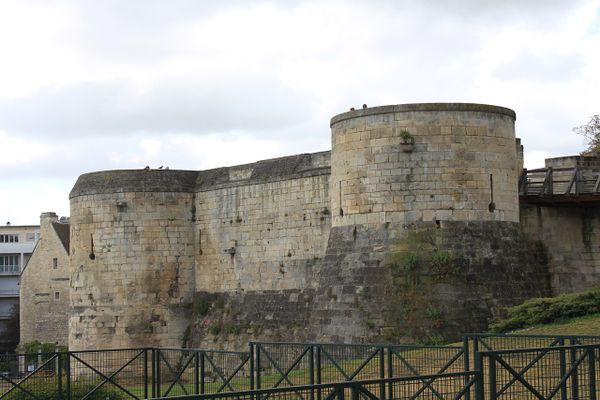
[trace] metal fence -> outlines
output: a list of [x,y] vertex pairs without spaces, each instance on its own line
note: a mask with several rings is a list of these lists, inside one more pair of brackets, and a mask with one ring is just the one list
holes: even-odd
[[589,345],[585,346],[561,346],[532,349],[524,349],[481,352],[477,354],[475,369],[484,371],[480,385],[481,398],[493,400],[500,399],[589,399],[594,400],[600,396],[597,383],[599,376],[600,345]]
[[464,372],[466,366],[463,346],[379,345],[323,344],[319,343],[263,343],[253,342],[250,346],[251,357],[254,362],[255,387],[257,389],[371,379],[380,379],[405,376],[428,375],[447,372]]
[[252,388],[250,353],[242,352],[206,350],[178,349],[154,349],[155,385],[156,397],[169,397],[182,395],[212,393],[246,390]]
[[476,395],[477,384],[480,380],[480,373],[475,371],[464,372],[380,379],[354,381],[282,387],[247,391],[189,396],[184,396],[177,398],[183,400],[200,399],[204,400],[221,399],[250,400],[265,400],[269,399],[284,400],[324,400],[367,399],[371,400],[380,399],[467,399]]
[[153,393],[150,369],[152,365],[151,356],[151,349],[122,349],[115,350],[45,353],[18,355],[0,355],[0,362],[3,372],[0,373],[0,399],[7,400],[36,399],[83,399],[127,398],[136,399],[149,398]]
[[[466,336],[463,346],[371,345],[252,342],[248,352],[239,352],[187,349],[129,349],[18,355],[0,355],[0,400],[37,400],[56,399],[123,400],[185,396],[197,398],[228,398],[237,393],[236,398],[245,398],[252,391],[255,400],[277,397],[321,400],[349,395],[372,399],[429,398],[433,399],[460,398],[480,400],[505,398],[570,399],[595,399],[598,394],[596,381],[600,370],[600,336],[561,336],[479,334]],[[304,393],[300,387],[311,387]]]

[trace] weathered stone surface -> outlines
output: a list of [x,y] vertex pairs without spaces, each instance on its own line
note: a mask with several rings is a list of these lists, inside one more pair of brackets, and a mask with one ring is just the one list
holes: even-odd
[[[377,107],[342,114],[332,119],[332,151],[300,155],[199,172],[166,170],[112,171],[82,175],[71,192],[71,278],[70,345],[72,349],[141,346],[178,346],[244,348],[248,340],[404,341],[457,339],[465,331],[482,329],[502,308],[530,297],[550,294],[550,282],[569,273],[556,266],[547,270],[549,251],[540,243],[548,229],[520,231],[517,184],[523,151],[514,136],[514,111],[499,107],[468,104],[424,104]],[[400,135],[406,129],[414,139],[413,152],[406,152]],[[585,225],[591,242],[596,222]],[[588,270],[598,264],[592,250]]]

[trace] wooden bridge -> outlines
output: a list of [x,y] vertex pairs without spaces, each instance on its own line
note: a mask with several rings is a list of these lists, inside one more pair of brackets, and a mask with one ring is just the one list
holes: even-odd
[[524,169],[519,181],[519,194],[521,203],[552,205],[557,206],[600,206],[600,168],[569,167],[563,168],[548,167],[530,170]]

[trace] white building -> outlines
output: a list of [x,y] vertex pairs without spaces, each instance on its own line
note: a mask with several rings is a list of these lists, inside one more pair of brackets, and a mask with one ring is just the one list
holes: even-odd
[[19,303],[19,282],[20,274],[30,257],[40,236],[40,226],[36,225],[20,226],[12,226],[8,222],[5,226],[0,226],[0,352],[12,350],[19,343],[18,329],[14,329],[16,323],[11,323],[11,319],[15,317],[15,313]]

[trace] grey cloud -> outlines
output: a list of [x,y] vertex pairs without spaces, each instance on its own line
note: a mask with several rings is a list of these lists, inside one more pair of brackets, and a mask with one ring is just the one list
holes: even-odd
[[568,55],[541,55],[537,56],[529,52],[521,52],[518,56],[498,68],[495,72],[495,76],[503,80],[518,80],[535,81],[539,82],[544,81],[563,81],[576,78],[580,75],[580,70],[583,64],[579,56],[574,54]]
[[0,100],[0,130],[28,135],[54,135],[60,137],[99,135],[119,135],[137,132],[171,132],[206,133],[240,129],[264,131],[265,134],[302,121],[309,108],[310,98],[275,81],[266,79],[259,79],[250,81],[192,83],[180,82],[164,82],[157,84],[141,97],[130,95],[136,89],[126,82],[98,83],[81,83],[58,88],[43,90],[28,98]]

